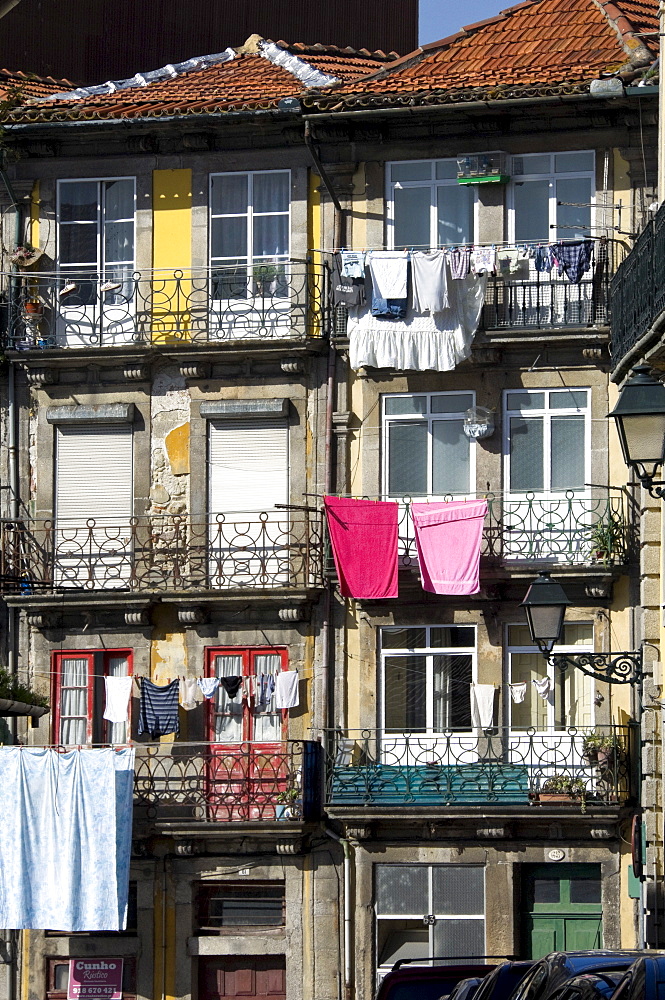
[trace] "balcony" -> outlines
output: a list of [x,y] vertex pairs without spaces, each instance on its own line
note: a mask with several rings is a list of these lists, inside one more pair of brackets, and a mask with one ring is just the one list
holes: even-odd
[[85,348],[148,347],[152,345],[219,345],[237,341],[261,342],[325,337],[328,333],[330,317],[328,271],[325,265],[299,260],[280,263],[167,271],[126,269],[119,265],[105,275],[68,269],[64,274],[29,272],[2,274],[2,283],[6,292],[3,307],[4,348],[17,351]]
[[491,276],[488,281],[482,323],[484,330],[552,330],[601,327],[609,325],[610,281],[625,253],[624,245],[614,240],[596,241],[594,262],[579,284],[574,284],[564,275],[559,275],[555,268],[551,273],[537,271],[531,263],[528,276],[506,279]]
[[312,741],[289,740],[276,743],[244,742],[232,745],[175,743],[171,744],[136,744],[134,787],[134,810],[136,823],[144,825],[204,823],[224,824],[238,822],[308,821],[319,818],[321,806],[321,745]]
[[[630,540],[631,500],[626,491],[592,487],[580,492],[570,490],[558,493],[540,494],[533,492],[520,495],[492,493],[476,495],[487,500],[488,512],[484,525],[481,552],[485,565],[534,563],[602,568],[624,565],[628,560]],[[399,548],[400,566],[417,568],[418,564],[409,499],[405,498],[400,505]]]
[[649,222],[636,240],[633,248],[615,274],[611,286],[611,313],[612,317],[611,348],[613,365],[623,371],[641,355],[651,345],[645,343],[642,350],[636,354],[636,347],[642,339],[657,341],[661,334],[648,335],[657,320],[665,310],[665,204]]
[[0,579],[4,594],[36,595],[83,591],[179,592],[260,591],[315,588],[322,585],[322,521],[318,513],[274,511],[268,512],[221,514],[198,518],[162,515],[135,517],[120,525],[94,520],[17,520],[0,522]]
[[618,806],[629,799],[632,789],[631,761],[634,757],[634,734],[632,726],[606,726],[593,729],[613,739],[617,749],[604,756],[585,749],[585,734],[592,731],[574,727],[546,732],[500,728],[489,730],[446,731],[438,734],[394,733],[371,729],[329,733],[326,755],[327,765],[326,806],[404,809],[419,807],[489,806],[508,807],[599,807]]

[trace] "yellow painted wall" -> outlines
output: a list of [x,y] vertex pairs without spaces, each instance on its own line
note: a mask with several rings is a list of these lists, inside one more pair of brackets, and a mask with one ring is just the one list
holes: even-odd
[[[192,171],[188,169],[153,170],[153,267],[155,271],[153,292],[152,339],[158,342],[172,342],[189,338],[191,329],[189,307],[189,298],[192,286],[190,275],[192,263]],[[179,285],[168,276],[178,269],[185,273]]]
[[29,237],[30,245],[35,248],[39,248],[40,232],[39,218],[40,204],[40,181],[34,181],[32,191],[30,205],[30,220]]
[[307,225],[308,247],[312,263],[310,278],[310,300],[314,305],[310,318],[308,333],[312,336],[321,336],[322,332],[321,313],[317,307],[318,303],[323,301],[322,293],[324,288],[322,268],[323,262],[323,256],[318,250],[322,245],[321,195],[319,188],[322,180],[315,172],[310,170],[309,175]]

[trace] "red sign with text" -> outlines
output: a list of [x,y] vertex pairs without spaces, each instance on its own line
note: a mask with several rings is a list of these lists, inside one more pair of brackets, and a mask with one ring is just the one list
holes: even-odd
[[115,958],[97,958],[89,957],[70,960],[67,1000],[122,1000],[123,959]]

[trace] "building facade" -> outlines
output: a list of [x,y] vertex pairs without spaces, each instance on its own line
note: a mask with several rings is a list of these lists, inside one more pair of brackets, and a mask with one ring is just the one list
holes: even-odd
[[[124,958],[126,997],[372,997],[379,977],[401,958],[536,956],[558,948],[657,944],[656,899],[631,877],[630,831],[651,778],[638,690],[556,667],[533,646],[520,605],[534,576],[549,570],[571,599],[559,655],[631,650],[638,642],[640,499],[626,487],[605,416],[611,406],[609,284],[653,198],[655,97],[630,91],[616,71],[635,76],[651,62],[640,22],[619,43],[615,24],[590,1],[581,14],[562,0],[536,0],[405,60],[251,44],[200,69],[183,68],[175,78],[28,104],[8,117],[6,174],[14,210],[6,213],[4,240],[15,260],[19,243],[35,258],[5,269],[4,335],[6,360],[2,558],[7,667],[50,700],[50,715],[17,737],[39,746],[136,745],[132,903],[125,933],[66,935],[51,927],[12,939],[9,985],[24,998],[64,998],[70,958]],[[374,251],[443,246],[510,252],[518,267],[485,276],[480,320],[457,365],[358,364],[362,318],[336,303],[330,276],[336,248]],[[342,598],[334,574],[323,513],[324,495],[396,501],[399,508],[399,597],[381,600]],[[477,594],[452,596],[422,590],[410,505],[449,499],[487,501]],[[180,713],[180,732],[153,740],[137,731],[141,677],[160,685],[214,677],[237,681]],[[105,677],[135,676],[129,724],[109,724],[103,719]],[[538,267],[536,252],[592,242],[582,279]],[[290,670],[298,673],[298,704],[276,708],[270,685]],[[548,28],[524,80],[535,8]],[[585,38],[584,58],[556,47],[564,14],[570,37]],[[499,161],[498,179],[480,182],[472,163]],[[655,821],[647,819],[648,844],[659,843]]]

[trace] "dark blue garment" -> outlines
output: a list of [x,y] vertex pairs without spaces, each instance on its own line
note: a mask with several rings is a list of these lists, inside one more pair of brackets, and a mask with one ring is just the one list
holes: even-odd
[[373,316],[380,318],[384,318],[396,320],[405,318],[408,299],[384,299],[373,293],[372,298],[371,312]]
[[549,273],[554,265],[554,261],[552,253],[552,248],[549,246],[538,246],[535,251],[535,255],[534,259],[535,267],[538,272],[545,272]]
[[165,686],[160,686],[145,678],[141,679],[141,694],[139,710],[138,734],[149,733],[153,739],[166,735],[179,732],[178,702],[179,690],[179,681],[175,680]]
[[593,256],[593,243],[590,239],[573,243],[557,243],[553,249],[558,263],[559,274],[565,273],[571,283],[579,284],[582,280],[583,275],[590,269]]

